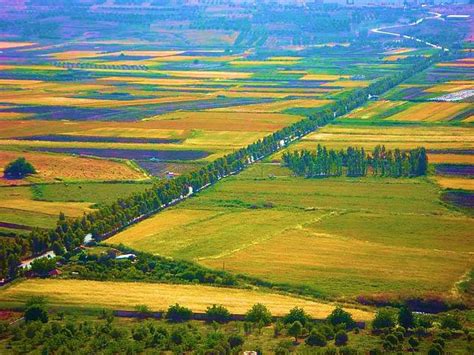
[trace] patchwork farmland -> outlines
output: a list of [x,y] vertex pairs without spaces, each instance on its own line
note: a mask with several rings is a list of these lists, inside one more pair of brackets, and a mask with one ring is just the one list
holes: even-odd
[[33,1],[0,2],[0,353],[146,353],[150,351],[181,353],[315,353],[329,345],[331,353],[383,352],[472,353],[474,253],[472,237],[474,199],[473,12],[469,5],[372,5],[364,7],[312,2],[284,3],[217,1],[152,1],[130,0],[54,2]]

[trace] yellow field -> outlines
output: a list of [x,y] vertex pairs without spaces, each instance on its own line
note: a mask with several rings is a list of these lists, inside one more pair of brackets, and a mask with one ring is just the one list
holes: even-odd
[[268,112],[281,112],[287,109],[294,108],[314,108],[323,106],[332,102],[331,100],[302,99],[295,99],[293,100],[283,100],[267,103],[256,104],[236,106],[229,107],[223,108],[218,108],[207,110],[213,112],[261,112],[259,113]]
[[438,184],[443,188],[456,189],[473,190],[474,192],[474,179],[465,178],[451,177],[440,176],[436,176],[435,179]]
[[[156,311],[165,310],[171,305],[177,303],[190,308],[195,312],[204,312],[209,305],[220,304],[228,308],[231,313],[238,314],[244,314],[256,303],[261,303],[266,305],[274,315],[282,316],[295,306],[302,307],[312,316],[316,318],[326,318],[334,308],[334,304],[317,302],[283,295],[251,290],[212,287],[196,285],[181,285],[125,282],[106,282],[79,280],[73,280],[35,279],[19,283],[0,291],[0,297],[3,305],[22,305],[29,296],[47,295],[49,304],[55,306],[98,307],[125,310],[133,310],[135,305],[146,305],[152,310]],[[370,320],[374,315],[370,312],[356,309],[346,308],[358,320]]]
[[244,79],[249,78],[254,74],[249,72],[234,72],[228,71],[230,72],[216,71],[162,71],[158,73],[174,77],[196,78],[209,79]]
[[404,59],[408,57],[408,55],[391,55],[386,57],[382,60],[387,61],[396,61],[400,59]]
[[196,85],[206,83],[202,80],[192,79],[186,79],[164,78],[151,78],[129,77],[107,77],[105,78],[99,78],[98,81],[111,82],[124,82],[134,84],[154,85],[171,86],[179,86]]
[[[0,151],[0,174],[3,175],[3,168],[8,163],[19,157],[25,157],[37,169],[38,173],[20,183],[27,183],[31,179],[43,181],[53,181],[58,179],[71,180],[127,180],[144,179],[143,174],[122,163],[107,160],[78,157],[65,155],[30,152]],[[19,184],[18,181],[1,178],[0,184],[13,183]]]
[[229,63],[229,64],[237,66],[270,66],[289,65],[293,65],[298,63],[292,60],[252,60],[240,60],[238,61],[233,61]]
[[209,98],[202,95],[183,95],[149,99],[125,100],[108,100],[70,97],[56,96],[52,96],[51,93],[45,92],[46,93],[35,94],[31,94],[20,96],[18,94],[10,95],[0,94],[0,100],[5,103],[16,104],[33,104],[45,106],[61,106],[76,107],[99,108],[138,106],[153,104],[161,104],[186,101],[191,101],[207,99]]
[[390,54],[388,55],[394,54],[392,55],[407,53],[415,50],[413,49],[415,48],[398,48],[400,49],[396,49],[385,52],[384,54]]
[[474,166],[474,155],[464,154],[438,154],[430,153],[429,155],[429,159],[430,163],[442,163],[463,164],[473,164]]
[[450,82],[439,84],[431,87],[423,91],[428,92],[435,92],[433,93],[441,92],[450,93],[465,90],[473,89],[474,87],[474,82],[464,81],[450,81]]
[[335,81],[341,79],[347,79],[351,77],[348,75],[342,75],[322,74],[306,74],[299,80],[305,80],[324,81]]
[[[363,147],[366,149],[372,149],[377,145],[384,145],[388,148],[410,149],[422,146],[428,149],[474,149],[474,134],[470,128],[458,127],[384,127],[336,126],[329,125],[316,132],[310,134],[294,145],[294,149],[315,149],[318,143],[325,145],[329,148],[339,149],[351,146]],[[453,157],[452,154],[434,154],[437,163],[445,162],[446,163],[452,162]],[[460,161],[471,160],[468,156],[460,156],[456,154],[456,160]],[[282,153],[275,155],[278,157]],[[431,159],[431,153],[428,158]]]
[[0,85],[14,85],[18,86],[31,85],[44,83],[43,81],[37,80],[16,79],[15,79],[0,79]]
[[35,45],[37,43],[29,42],[12,42],[0,41],[0,49],[6,49],[22,47]]
[[27,199],[14,199],[12,200],[0,200],[0,208],[6,208],[16,210],[19,214],[22,211],[36,212],[53,215],[58,215],[61,211],[67,216],[74,217],[79,217],[86,213],[91,212],[90,203],[70,202],[52,202],[38,201]]
[[321,86],[326,87],[337,87],[348,88],[365,87],[369,85],[370,83],[369,81],[357,80],[359,81],[343,80],[339,80],[335,81],[322,84]]
[[424,121],[428,122],[445,121],[451,119],[464,110],[469,108],[472,104],[468,103],[439,102],[438,102],[422,102],[408,108],[408,109],[390,116],[390,120],[401,121]]
[[153,123],[153,128],[170,129],[185,129],[183,130],[198,129],[212,131],[244,131],[259,132],[263,131],[268,132],[281,128],[289,124],[300,120],[301,116],[274,113],[230,112],[221,112],[205,111],[199,112],[177,111],[172,113],[155,116],[148,119],[144,122],[149,123],[150,128]]

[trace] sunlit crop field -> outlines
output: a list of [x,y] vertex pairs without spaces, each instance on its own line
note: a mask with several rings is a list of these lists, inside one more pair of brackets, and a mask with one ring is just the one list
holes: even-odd
[[[447,295],[455,282],[461,277],[472,262],[472,245],[469,231],[472,220],[445,207],[439,202],[439,187],[426,179],[379,179],[370,177],[359,179],[344,178],[315,180],[291,177],[290,171],[274,165],[259,164],[238,176],[230,178],[180,205],[126,230],[108,241],[116,244],[120,243],[157,254],[196,260],[207,266],[219,268],[225,263],[226,270],[258,277],[279,284],[304,285],[325,296],[351,298],[364,293],[385,292],[402,295],[410,295],[432,291]],[[436,272],[441,267],[444,273]]]
[[[284,315],[295,306],[302,307],[314,318],[324,318],[331,313],[335,306],[329,303],[323,303],[282,295],[250,290],[211,287],[196,285],[182,285],[116,282],[106,282],[75,280],[57,280],[29,280],[13,285],[6,289],[0,291],[0,304],[10,306],[23,304],[27,297],[45,295],[52,306],[71,306],[83,308],[103,308],[125,310],[133,310],[136,305],[147,305],[150,309],[155,311],[166,310],[169,306],[177,303],[191,309],[195,312],[205,312],[207,307],[217,304],[223,305],[235,314],[244,314],[256,303],[265,304],[274,315],[280,316]],[[372,313],[356,309],[347,308],[357,320],[368,320],[373,317]]]

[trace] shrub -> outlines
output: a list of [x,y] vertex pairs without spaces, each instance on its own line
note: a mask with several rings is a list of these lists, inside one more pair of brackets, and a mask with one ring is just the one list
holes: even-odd
[[383,353],[383,351],[378,348],[373,348],[369,350],[369,355],[382,355]]
[[335,336],[335,345],[337,346],[341,346],[346,345],[348,340],[348,336],[346,332],[342,330],[341,330],[337,332]]
[[11,162],[5,167],[4,172],[4,177],[12,179],[20,179],[25,177],[28,175],[35,174],[36,172],[35,168],[33,167],[31,163],[27,162],[24,157],[21,157]]
[[404,334],[402,332],[398,331],[394,332],[396,333],[393,333],[397,338],[399,342],[403,342],[404,340]]
[[319,331],[324,335],[327,340],[331,340],[334,339],[335,333],[333,329],[330,326],[324,325],[323,326],[319,328]]
[[305,343],[310,346],[318,346],[322,347],[326,346],[327,343],[326,338],[324,335],[317,331],[313,330],[307,338],[306,337]]
[[418,327],[419,326],[425,328],[431,328],[433,325],[433,321],[431,317],[432,316],[423,315],[419,315],[417,318]]
[[213,322],[213,321],[217,322],[222,323],[228,322],[231,318],[230,312],[224,306],[220,305],[214,305],[212,306],[207,308],[206,313],[206,320],[209,322]]
[[278,337],[281,333],[284,327],[283,323],[281,321],[277,321],[274,325],[274,337]]
[[378,330],[386,328],[392,328],[396,325],[395,324],[392,314],[388,309],[379,309],[372,323],[372,326],[374,330]]
[[244,338],[241,336],[237,334],[229,336],[228,341],[230,347],[232,348],[236,348],[242,346],[244,343]]
[[441,355],[443,353],[443,349],[437,344],[433,344],[429,349],[427,353],[429,355]]
[[441,323],[441,328],[446,329],[462,330],[462,326],[458,318],[452,315],[449,315],[449,314],[442,318]]
[[288,329],[288,334],[294,337],[296,342],[298,341],[298,337],[301,335],[303,328],[302,324],[298,321],[296,321],[292,323]]
[[412,328],[415,326],[415,322],[413,314],[410,309],[409,309],[405,306],[403,306],[400,310],[398,316],[398,321],[399,325],[407,329]]
[[437,338],[433,340],[433,344],[439,344],[441,348],[444,348],[445,346],[445,341],[441,338]]
[[306,313],[303,308],[300,308],[296,307],[292,309],[291,309],[289,313],[283,317],[283,320],[284,324],[291,324],[295,322],[295,321],[299,321],[304,327],[310,318],[309,317]]
[[44,305],[40,304],[35,304],[28,306],[25,311],[24,316],[26,322],[35,321],[40,321],[44,323],[48,323],[48,313]]
[[413,351],[417,351],[419,345],[419,341],[416,337],[412,336],[408,339],[408,343],[409,345],[411,350]]
[[169,307],[167,312],[166,313],[166,319],[167,319],[172,322],[182,322],[190,320],[192,317],[192,311],[189,309],[178,304],[176,304]]
[[393,346],[397,346],[399,342],[399,340],[394,334],[390,334],[385,337],[385,341],[386,341],[390,342]]
[[144,317],[142,318],[148,317],[150,316],[152,312],[151,311],[147,305],[137,305],[133,308],[135,308],[135,311],[139,313],[140,317]]
[[250,322],[257,323],[262,323],[265,325],[269,325],[272,321],[272,316],[270,312],[267,308],[267,307],[262,304],[255,304],[247,313],[245,319]]
[[341,324],[345,324],[345,327],[348,329],[355,327],[355,322],[352,317],[351,314],[345,311],[340,307],[336,307],[336,309],[327,317],[327,321],[334,326],[336,326]]

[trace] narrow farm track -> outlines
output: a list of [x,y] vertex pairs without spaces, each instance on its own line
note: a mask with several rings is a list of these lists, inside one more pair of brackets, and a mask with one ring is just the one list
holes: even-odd
[[415,37],[401,34],[396,32],[386,31],[388,30],[392,30],[396,28],[407,27],[412,27],[416,26],[420,24],[426,20],[439,20],[444,21],[442,14],[434,12],[428,12],[433,16],[427,16],[419,19],[411,23],[404,25],[395,25],[387,26],[371,29],[370,32],[378,34],[387,35],[413,40],[417,42],[422,43],[433,48],[446,51],[448,53],[449,49]]

